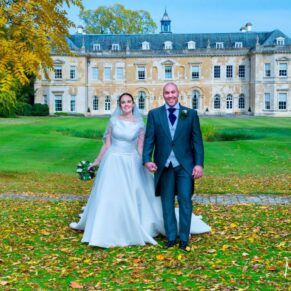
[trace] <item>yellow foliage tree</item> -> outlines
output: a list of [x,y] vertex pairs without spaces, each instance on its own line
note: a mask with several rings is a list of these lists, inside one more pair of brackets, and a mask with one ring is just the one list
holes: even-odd
[[38,75],[40,67],[46,72],[48,69],[53,67],[53,63],[51,55],[53,49],[59,54],[69,54],[70,50],[66,41],[66,37],[69,33],[69,28],[74,25],[67,17],[66,11],[62,8],[65,3],[67,6],[74,5],[82,8],[81,0],[0,0],[0,107],[5,106],[5,99],[7,99],[7,106],[13,103],[13,96],[16,96],[10,92],[16,82],[23,84],[30,82],[27,76]]

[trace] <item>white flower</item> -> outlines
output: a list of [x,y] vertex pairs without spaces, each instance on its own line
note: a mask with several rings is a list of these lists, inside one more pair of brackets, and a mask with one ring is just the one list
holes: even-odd
[[87,161],[82,161],[83,166],[86,162]]
[[75,172],[79,173],[83,172],[83,169],[77,169],[77,171]]

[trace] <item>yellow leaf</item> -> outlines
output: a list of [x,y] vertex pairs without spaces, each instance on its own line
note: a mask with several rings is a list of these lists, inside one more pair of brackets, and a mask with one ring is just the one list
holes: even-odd
[[164,260],[165,258],[165,256],[163,255],[157,255],[156,258],[158,260]]
[[234,223],[231,223],[230,226],[230,228],[236,228],[238,226]]

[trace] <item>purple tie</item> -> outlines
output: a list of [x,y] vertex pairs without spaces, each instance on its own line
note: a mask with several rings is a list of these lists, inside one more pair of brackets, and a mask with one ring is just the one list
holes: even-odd
[[168,108],[169,114],[169,119],[172,125],[173,126],[175,122],[177,117],[176,116],[174,113],[176,110],[176,108]]

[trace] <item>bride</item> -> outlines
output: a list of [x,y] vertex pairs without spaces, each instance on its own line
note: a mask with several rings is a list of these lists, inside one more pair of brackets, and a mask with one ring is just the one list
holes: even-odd
[[[161,201],[160,197],[155,196],[153,176],[143,167],[141,155],[142,153],[144,133],[144,125],[142,116],[134,104],[134,100],[131,94],[127,93],[123,93],[119,98],[119,105],[111,117],[104,136],[105,142],[92,166],[100,166],[92,188],[90,196],[78,223],[74,222],[70,224],[70,228],[78,230],[84,230],[82,241],[91,245],[105,248],[118,246],[157,244],[154,238],[159,234],[165,235],[163,220]],[[210,231],[210,227],[200,219],[202,218],[192,214],[191,227],[191,233],[202,233]],[[178,220],[178,211],[175,212]]]

